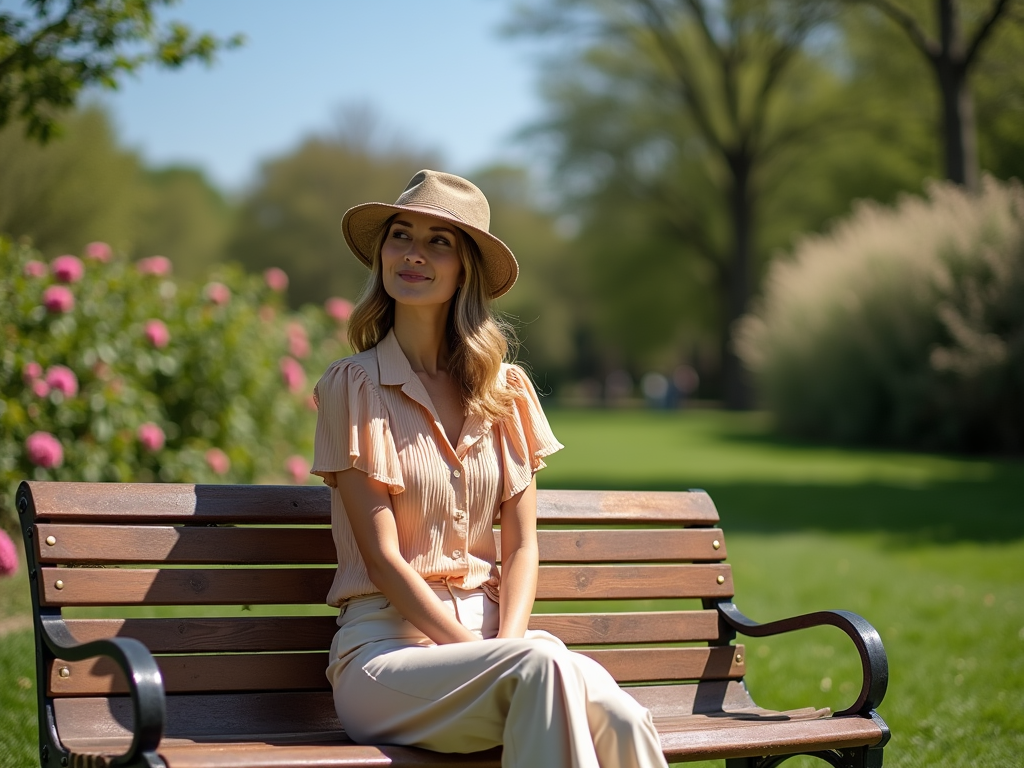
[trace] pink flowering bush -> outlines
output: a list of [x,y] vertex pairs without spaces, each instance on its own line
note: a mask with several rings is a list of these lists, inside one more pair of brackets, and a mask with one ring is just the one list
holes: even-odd
[[311,454],[316,414],[308,405],[312,385],[331,361],[349,354],[341,326],[321,308],[310,305],[291,312],[264,275],[248,275],[236,266],[217,265],[197,284],[174,279],[168,266],[154,256],[134,263],[101,243],[90,244],[75,261],[44,258],[36,251],[0,238],[0,529],[15,530],[14,494],[21,479],[141,482],[303,482]]
[[170,341],[170,333],[165,323],[157,319],[151,319],[146,322],[144,329],[144,334],[152,346],[158,349],[162,349],[166,347]]
[[172,270],[172,264],[169,259],[163,256],[151,256],[138,261],[136,267],[140,274],[161,277],[165,277],[171,274]]
[[52,267],[52,273],[56,280],[63,283],[75,283],[82,279],[85,269],[82,261],[75,256],[71,255],[62,255],[53,260]]
[[289,284],[289,279],[286,273],[282,269],[275,267],[267,269],[264,273],[264,278],[265,282],[270,289],[276,292],[280,293],[286,290]]
[[17,572],[19,562],[18,557],[17,550],[12,540],[5,530],[0,529],[0,577],[12,575]]

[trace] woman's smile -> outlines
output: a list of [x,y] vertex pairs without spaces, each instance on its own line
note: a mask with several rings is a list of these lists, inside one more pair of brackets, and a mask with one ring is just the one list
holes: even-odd
[[391,222],[381,248],[382,274],[385,291],[400,304],[421,305],[443,305],[453,297],[463,278],[464,272],[459,250],[459,235],[454,226],[443,220],[426,213],[404,211]]

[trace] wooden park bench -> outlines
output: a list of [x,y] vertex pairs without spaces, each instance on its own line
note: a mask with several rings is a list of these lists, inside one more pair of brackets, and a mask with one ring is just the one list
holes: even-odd
[[[338,722],[325,673],[336,619],[323,611],[336,560],[330,529],[329,489],[322,487],[113,484],[24,482],[16,496],[29,560],[35,623],[41,765],[47,767],[168,766],[172,768],[398,766],[499,766],[501,749],[467,755],[443,755],[415,748],[351,743]],[[733,580],[717,510],[707,493],[540,491],[540,570],[538,610],[548,601],[564,601],[560,613],[534,613],[530,626],[550,631],[605,666],[634,697],[652,710],[669,762],[724,759],[728,768],[768,768],[795,754],[812,754],[836,766],[880,766],[889,731],[874,711],[887,689],[887,660],[877,632],[851,612],[825,611],[766,624],[750,622],[732,603]],[[735,633],[761,637],[819,625],[836,626],[850,637],[862,657],[863,683],[852,707],[834,714],[811,708],[780,712],[757,707],[743,681],[749,660]],[[65,609],[102,605],[105,618],[65,617]],[[618,601],[640,601],[644,612],[609,610]],[[260,604],[262,615],[244,609]]]

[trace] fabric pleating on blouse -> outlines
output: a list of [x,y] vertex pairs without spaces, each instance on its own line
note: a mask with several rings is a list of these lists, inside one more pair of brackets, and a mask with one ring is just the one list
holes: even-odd
[[353,468],[388,486],[402,555],[425,580],[448,580],[451,585],[468,589],[482,587],[496,597],[499,581],[492,527],[499,515],[501,503],[527,488],[536,472],[546,465],[542,459],[561,448],[551,431],[536,394],[526,374],[516,365],[502,365],[505,379],[514,396],[514,412],[495,424],[476,414],[468,415],[457,443],[452,447],[426,390],[408,362],[392,331],[374,348],[330,365],[313,390],[318,412],[312,473],[321,476],[332,489],[332,531],[340,563],[326,602],[337,607],[347,598],[379,591],[370,580],[353,535],[334,473]]

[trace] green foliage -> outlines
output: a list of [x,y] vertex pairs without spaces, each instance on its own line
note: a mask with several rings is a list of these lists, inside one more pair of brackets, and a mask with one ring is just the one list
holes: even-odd
[[121,148],[109,119],[103,111],[94,107],[72,114],[68,119],[64,136],[43,146],[25,136],[22,124],[12,123],[0,130],[0,231],[17,238],[30,237],[37,248],[49,254],[74,253],[85,241],[108,240],[121,249],[126,248],[134,238],[139,207],[140,163],[135,155]]
[[179,276],[198,280],[213,263],[220,261],[235,215],[232,207],[198,170],[183,168],[145,169],[136,154],[122,147],[105,111],[94,105],[68,115],[62,135],[44,146],[26,137],[20,124],[12,123],[0,131],[0,231],[18,239],[27,238],[47,256],[75,252],[83,242],[106,240],[137,258],[161,253],[171,259]]
[[196,34],[179,22],[161,23],[155,18],[158,7],[174,4],[175,0],[27,0],[21,13],[0,11],[0,128],[16,118],[23,121],[27,137],[43,142],[49,141],[57,129],[56,115],[74,106],[83,88],[95,85],[115,89],[121,77],[151,63],[173,69],[195,60],[211,63],[218,50],[242,44],[241,36],[222,41],[209,34]]
[[961,451],[1024,451],[1024,244],[1024,190],[1019,183],[1001,184],[988,178],[980,195],[969,195],[950,185],[933,185],[926,200],[906,198],[893,210],[866,204],[829,235],[809,238],[798,247],[792,259],[774,263],[760,308],[746,320],[740,338],[742,357],[754,369],[762,396],[785,433],[842,442],[866,442]]
[[[329,361],[348,354],[342,331],[320,308],[307,307],[295,315],[284,311],[280,298],[257,276],[246,275],[236,266],[216,266],[207,276],[207,284],[173,281],[154,263],[133,264],[121,257],[62,263],[71,272],[61,281],[57,262],[45,268],[35,250],[0,239],[0,318],[4,349],[0,364],[0,507],[10,526],[16,485],[23,478],[94,481],[254,482],[303,476],[285,463],[291,456],[311,457],[314,414],[310,399],[312,385]],[[26,443],[34,433],[47,433],[44,456],[33,459]],[[73,297],[73,307],[43,306],[55,289]],[[59,443],[63,460],[55,459],[53,438]],[[103,247],[92,246],[93,255],[104,256]]]
[[437,166],[436,157],[404,147],[400,142],[380,145],[376,120],[371,114],[350,112],[334,135],[306,139],[295,151],[265,162],[256,186],[241,203],[236,225],[227,247],[227,255],[255,272],[280,264],[290,275],[289,299],[294,307],[307,302],[321,303],[331,295],[356,297],[368,277],[365,267],[351,256],[340,229],[341,216],[350,206],[369,201],[393,202],[417,170]]

